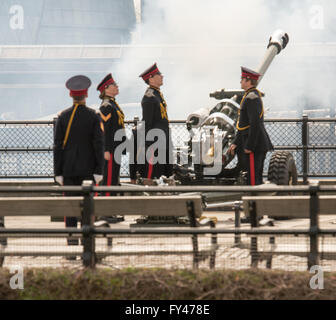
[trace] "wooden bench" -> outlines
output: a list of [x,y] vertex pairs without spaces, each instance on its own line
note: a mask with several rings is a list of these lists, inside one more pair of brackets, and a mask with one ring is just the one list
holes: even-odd
[[[195,217],[198,218],[202,215],[202,204],[200,196],[124,196],[114,196],[110,197],[94,197],[94,216],[127,215],[171,216],[188,216],[186,204],[189,200],[194,203],[195,213]],[[0,216],[56,216],[81,217],[83,205],[83,197],[79,196],[75,197],[8,197],[0,198]]]
[[[203,211],[202,206],[202,199],[200,195],[185,195],[166,196],[133,196],[87,197],[82,196],[56,197],[4,197],[0,198],[0,215],[5,217],[8,216],[27,216],[82,217],[82,227],[87,226],[94,227],[93,222],[93,216],[131,215],[160,216],[189,216],[191,227],[196,227],[196,219],[201,217]],[[199,257],[209,256],[210,260],[210,268],[214,268],[217,245],[217,236],[212,235],[210,245],[205,248],[200,248],[197,235],[191,235],[192,241],[189,253],[193,253],[193,264],[196,269],[198,267]],[[40,255],[55,256],[65,256],[74,254],[73,248],[53,251],[48,250],[25,253],[24,251],[13,250],[9,247],[4,246],[0,252],[0,264],[3,256],[36,256]],[[111,255],[117,255],[121,253],[114,250],[95,252],[96,257],[105,257]],[[86,243],[83,237],[84,246],[84,250],[92,250],[94,247],[93,235]],[[142,250],[142,253],[148,252],[161,254],[164,249],[160,250]],[[171,254],[185,254],[188,250],[173,250]],[[169,254],[171,250],[166,250],[164,254]],[[75,254],[79,254],[77,248]],[[110,239],[114,236],[109,235]],[[127,251],[122,253],[127,254]]]
[[[0,187],[1,189],[12,188],[23,188],[36,187],[36,186],[41,188],[46,187],[48,188],[57,186],[53,179],[49,178],[51,179],[45,180],[45,179],[30,181],[21,180],[20,178],[20,181],[0,181]],[[47,194],[46,192],[18,192],[2,192],[0,189],[0,197],[11,197],[16,196],[21,197],[25,196],[28,197],[45,196],[49,195],[52,196],[52,193]]]
[[[272,217],[280,217],[303,218],[310,218],[310,196],[303,196],[246,196],[242,198],[244,209],[245,215],[250,216],[249,205],[249,201],[255,202],[256,208],[257,217],[261,217],[265,215]],[[318,215],[336,215],[336,196],[330,195],[318,195],[319,203],[319,208]]]
[[[251,219],[251,226],[255,227],[259,218],[264,216],[273,217],[285,217],[301,219],[313,218],[314,225],[318,226],[318,215],[336,215],[336,196],[332,195],[317,195],[316,200],[315,207],[311,208],[313,203],[309,195],[293,196],[246,196],[242,198],[244,211],[245,215]],[[316,252],[320,252],[319,256],[325,259],[336,260],[336,245],[328,244],[319,241],[318,235],[313,235],[310,239],[310,244],[305,243],[297,244],[276,244],[274,236],[270,237],[268,249],[264,250],[257,249],[256,242],[256,238],[251,238],[251,252],[256,258],[252,258],[252,266],[258,265],[258,260],[267,259],[267,268],[271,268],[272,262],[272,256],[277,255],[292,255],[308,258],[308,268],[311,264],[309,260],[312,254],[312,248],[311,244],[313,239],[313,248],[315,247]],[[252,249],[252,245],[256,247]]]

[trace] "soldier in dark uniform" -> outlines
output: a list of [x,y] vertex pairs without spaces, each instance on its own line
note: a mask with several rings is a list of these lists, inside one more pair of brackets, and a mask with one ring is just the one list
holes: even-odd
[[[163,77],[156,64],[155,64],[148,69],[139,76],[150,86],[146,91],[141,103],[143,112],[143,121],[145,122],[146,142],[146,169],[145,178],[151,179],[160,177],[163,175],[169,178],[172,174],[172,165],[169,160],[171,159],[171,142],[169,124],[167,112],[167,104],[159,88],[163,85]],[[147,141],[147,133],[153,129],[160,129],[165,139],[165,146],[160,146],[156,151],[151,145],[155,142],[151,141]],[[160,157],[158,153],[164,155],[164,161],[157,161],[157,164],[153,162],[154,157]]]
[[264,109],[261,94],[256,88],[260,74],[242,66],[241,88],[244,89],[245,93],[240,105],[240,114],[236,126],[238,131],[235,139],[230,148],[233,154],[236,148],[238,159],[242,166],[248,173],[248,181],[249,185],[259,185],[263,183],[263,178],[262,180],[264,162],[267,152],[273,150],[273,146],[264,126]]
[[[66,86],[70,91],[70,95],[73,99],[73,106],[61,112],[57,120],[54,141],[54,169],[56,182],[62,185],[81,185],[84,180],[94,180],[98,184],[102,180],[104,152],[103,129],[99,116],[95,110],[91,109],[86,106],[86,99],[91,82],[89,78],[80,75],[73,77],[66,82]],[[66,227],[77,227],[77,217],[66,217],[65,221]],[[78,240],[68,239],[68,244],[78,244]],[[65,195],[71,196],[76,194],[71,193]]]
[[[100,92],[100,97],[102,101],[100,108],[100,115],[104,125],[105,147],[105,151],[104,155],[105,161],[105,166],[103,184],[107,186],[115,185],[119,185],[120,176],[121,152],[115,152],[117,147],[124,141],[126,137],[125,133],[124,118],[124,113],[114,98],[119,94],[119,89],[111,74],[108,74],[101,82],[96,89]],[[115,136],[118,130],[123,130],[119,133],[124,136],[121,141],[116,141]],[[110,192],[105,194],[109,196]]]

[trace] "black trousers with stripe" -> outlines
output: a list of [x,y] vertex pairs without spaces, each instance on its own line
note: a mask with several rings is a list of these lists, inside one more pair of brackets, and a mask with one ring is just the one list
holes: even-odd
[[[114,153],[110,153],[110,160],[105,160],[104,175],[102,184],[105,186],[114,186],[119,185],[120,179],[120,169],[121,159],[116,159]],[[106,196],[114,195],[110,193],[106,193]]]
[[[266,155],[266,152],[256,152],[258,153],[254,153],[254,169],[255,185],[261,185],[263,182],[263,171],[264,163]],[[251,177],[251,173],[252,173],[251,169],[250,154],[242,153],[241,158],[243,170],[248,172],[248,184],[250,185],[252,184]]]
[[145,176],[144,178],[152,179],[159,178],[162,176],[170,177],[173,173],[173,165],[169,163],[169,151],[167,148],[165,151],[165,163],[160,163],[158,162],[154,164],[153,161],[154,156],[157,157],[157,154],[153,152],[153,151],[150,146],[147,150],[148,150],[148,154],[152,156],[148,159],[146,159],[145,172]]

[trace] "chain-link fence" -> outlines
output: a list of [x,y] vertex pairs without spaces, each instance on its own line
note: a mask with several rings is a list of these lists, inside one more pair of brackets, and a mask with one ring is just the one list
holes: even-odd
[[[188,235],[164,234],[165,235],[149,234],[145,235],[123,234],[114,233],[107,236],[97,234],[95,241],[96,267],[105,266],[115,269],[134,268],[193,269],[197,260],[197,268],[204,269],[248,269],[252,266],[262,269],[268,269],[290,271],[306,271],[308,267],[307,262],[310,250],[309,235],[264,235],[242,234],[240,244],[235,243],[235,234],[222,234],[218,230],[216,245],[211,244],[211,234],[197,234],[198,246],[197,254],[193,253],[192,237]],[[45,235],[31,233],[24,235],[8,237],[6,246],[0,244],[0,263],[3,258],[2,267],[7,268],[15,266],[21,266],[25,268],[60,267],[73,268],[82,268],[84,250],[80,236],[78,245],[67,245],[66,236]],[[323,271],[336,272],[336,247],[334,234],[319,236],[319,266],[323,267]],[[257,255],[253,250],[255,245],[251,238],[256,238]],[[254,257],[257,261],[257,265],[253,264]]]
[[54,132],[54,123],[49,121],[0,121],[0,159],[1,163],[0,170],[0,177],[5,178],[37,178],[53,177],[53,154],[52,152]]
[[[0,263],[2,261],[4,268],[9,268],[13,266],[20,266],[26,268],[60,267],[64,268],[81,267],[82,263],[81,259],[76,259],[77,256],[81,256],[83,251],[82,246],[67,246],[67,241],[64,235],[62,237],[55,235],[48,236],[39,234],[22,234],[19,236],[9,236],[6,240],[6,245],[0,245]],[[35,220],[30,218],[26,221],[30,221]]]
[[[336,158],[336,119],[309,119],[304,117],[300,119],[271,119],[265,120],[265,125],[276,150],[288,150],[293,154],[297,167],[298,175],[305,178],[312,177],[336,177],[336,169],[334,165]],[[42,178],[53,177],[53,159],[52,148],[53,144],[54,122],[50,121],[39,122],[35,121],[28,122],[2,121],[0,125],[0,160],[2,164],[0,168],[0,178]],[[175,148],[186,147],[190,136],[184,121],[170,121],[173,144]],[[129,154],[122,156],[121,171],[121,177],[129,177]],[[131,138],[133,122],[126,122],[126,136]],[[271,154],[267,154],[263,173],[267,175],[268,167]],[[233,166],[235,162],[229,165]]]

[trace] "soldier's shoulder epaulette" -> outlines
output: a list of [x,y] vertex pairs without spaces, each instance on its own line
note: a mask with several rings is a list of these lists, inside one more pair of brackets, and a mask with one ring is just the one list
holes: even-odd
[[250,99],[253,100],[259,98],[259,95],[255,92],[253,91],[249,93],[248,94],[246,97],[246,99]]
[[145,93],[145,97],[151,98],[149,97],[155,97],[154,90],[155,89],[149,88],[148,88]]

